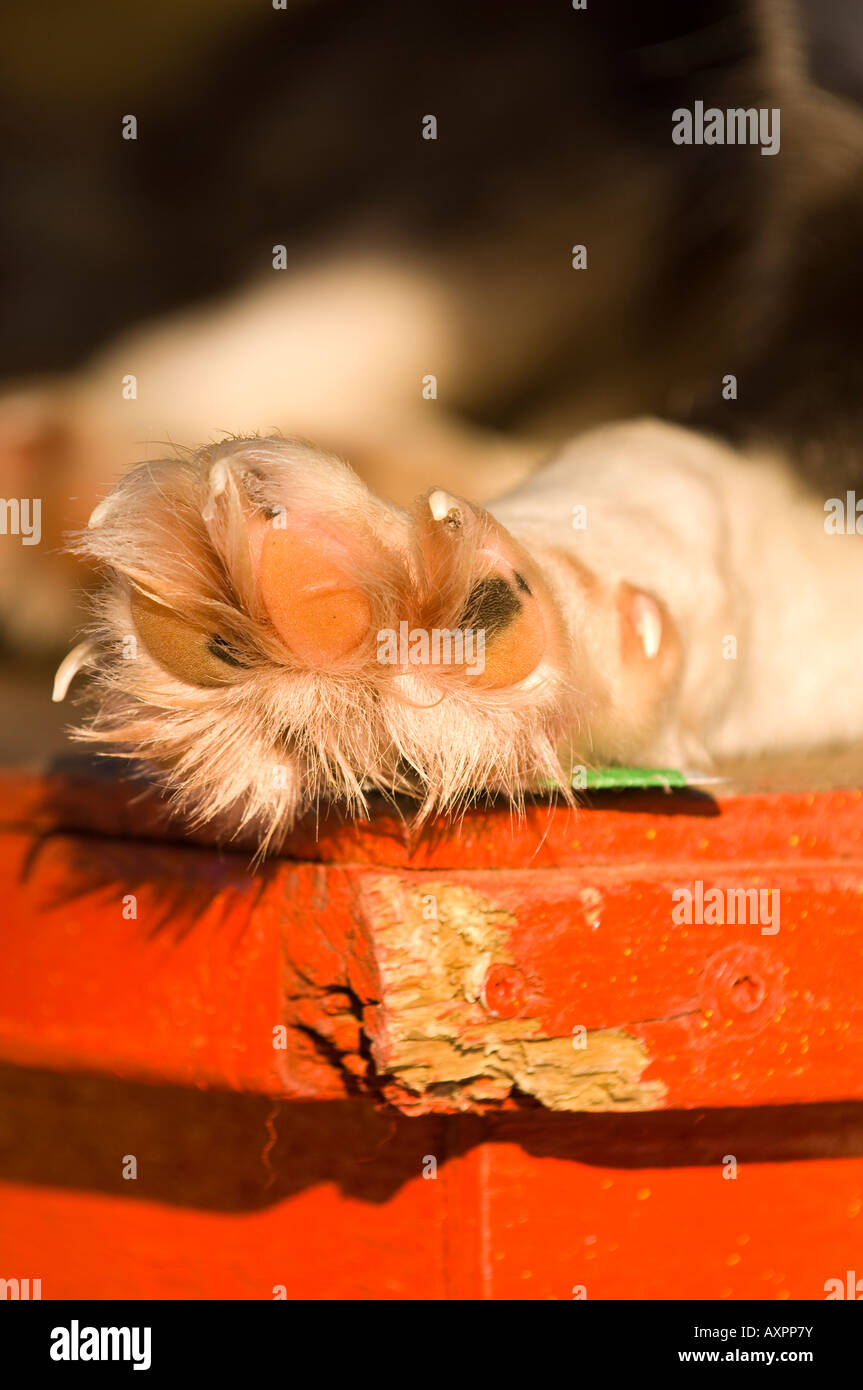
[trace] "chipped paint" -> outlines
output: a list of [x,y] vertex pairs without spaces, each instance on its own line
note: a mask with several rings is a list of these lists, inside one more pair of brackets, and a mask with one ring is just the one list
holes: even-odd
[[[641,1081],[650,1059],[642,1041],[620,1029],[588,1030],[585,1049],[574,1049],[571,1036],[544,1036],[540,1020],[528,1011],[513,1017],[495,1017],[483,1004],[484,993],[477,985],[495,969],[518,973],[509,950],[509,934],[516,917],[474,889],[451,881],[409,885],[389,874],[366,881],[362,893],[364,913],[371,932],[381,988],[380,1005],[374,1012],[372,1047],[376,1067],[427,1108],[471,1109],[478,1103],[500,1101],[517,1092],[534,1097],[551,1110],[650,1110],[661,1105],[666,1089],[660,1081]],[[437,905],[435,919],[429,920],[423,909],[431,896]]]

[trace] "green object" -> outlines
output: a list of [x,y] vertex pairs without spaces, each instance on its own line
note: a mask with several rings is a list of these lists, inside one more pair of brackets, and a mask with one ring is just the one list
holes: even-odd
[[586,771],[584,778],[586,790],[622,790],[636,788],[681,788],[689,785],[687,775],[677,770],[669,769],[651,769],[620,767],[610,767]]
[[[580,775],[573,779],[572,785],[575,790],[620,790],[660,788],[665,790],[698,786],[721,782],[725,780],[696,772],[690,773],[672,769],[638,768],[613,766],[604,768],[580,770]],[[544,784],[549,790],[557,786],[552,781]]]

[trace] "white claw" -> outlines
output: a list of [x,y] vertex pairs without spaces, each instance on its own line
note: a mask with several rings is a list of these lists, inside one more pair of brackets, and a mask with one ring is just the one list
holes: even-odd
[[214,520],[216,513],[216,500],[226,491],[228,480],[228,465],[223,461],[216,461],[209,470],[208,480],[209,488],[207,500],[202,511],[202,518],[206,523]]
[[80,643],[70,651],[60,664],[55,675],[51,701],[58,703],[63,701],[74,678],[81,668],[88,664],[97,644],[89,639]]
[[452,512],[459,512],[458,503],[442,489],[437,489],[429,495],[428,503],[431,514],[435,521],[442,521]]
[[112,501],[110,497],[106,497],[98,503],[91,513],[87,524],[89,529],[97,529],[103,525],[107,517],[112,505]]
[[646,594],[637,594],[633,601],[633,621],[641,641],[645,656],[650,660],[654,659],[660,650],[663,632],[662,616],[658,604]]

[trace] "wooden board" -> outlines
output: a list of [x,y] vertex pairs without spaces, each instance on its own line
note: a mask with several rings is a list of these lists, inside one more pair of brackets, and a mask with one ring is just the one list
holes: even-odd
[[[369,825],[303,825],[286,856],[252,872],[248,854],[163,841],[169,831],[159,802],[122,782],[4,775],[0,868],[7,887],[0,1000],[0,1057],[20,1064],[107,1071],[133,1079],[229,1087],[281,1097],[335,1099],[360,1087],[408,1112],[480,1110],[531,1098],[551,1109],[649,1109],[853,1099],[863,1094],[863,1017],[858,986],[863,964],[863,800],[859,791],[711,798],[674,793],[611,794],[576,812],[537,803],[519,825],[501,809],[473,813],[457,830],[440,824],[416,841],[395,816],[382,813]],[[675,922],[683,889],[697,901],[719,890],[725,911],[764,908],[764,921]]]
[[[248,853],[181,838],[154,793],[80,765],[52,774],[5,772],[0,779],[0,871],[4,888],[0,995],[0,1277],[42,1277],[44,1297],[252,1297],[447,1298],[697,1297],[824,1298],[824,1284],[859,1264],[863,1171],[860,974],[863,951],[863,796],[855,788],[809,793],[600,795],[576,813],[538,803],[515,825],[503,807],[471,813],[457,830],[440,822],[421,838],[381,807],[369,825],[304,824],[281,858],[252,873]],[[763,932],[761,923],[678,923],[672,919],[675,892],[699,882],[708,890],[779,890],[780,930]],[[139,1175],[122,1177],[131,1154]]]

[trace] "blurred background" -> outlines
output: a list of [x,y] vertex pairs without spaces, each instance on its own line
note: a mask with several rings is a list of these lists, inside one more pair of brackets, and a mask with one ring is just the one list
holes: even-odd
[[[418,65],[415,52],[397,49],[398,29],[387,42],[373,13],[387,19],[391,5],[339,0],[285,0],[286,12],[246,0],[154,0],[145,7],[118,7],[105,0],[80,0],[73,8],[57,0],[5,0],[0,51],[0,243],[3,271],[3,312],[0,321],[0,373],[4,379],[76,367],[127,326],[226,291],[260,268],[260,250],[287,213],[294,223],[285,233],[296,239],[298,216],[312,227],[346,206],[348,196],[372,199],[378,188],[337,183],[368,133],[369,105],[381,102],[374,85]],[[829,90],[863,101],[863,20],[857,0],[793,0],[812,75]],[[664,22],[695,28],[715,11],[746,12],[748,5],[654,4],[643,28],[660,38]],[[475,3],[461,6],[466,33],[476,16],[500,19],[487,43],[493,50],[510,11],[531,7]],[[400,31],[431,52],[437,47],[436,22],[415,4],[415,21]],[[605,21],[619,24],[623,40],[638,39],[629,5],[605,0]],[[295,202],[298,160],[316,165],[315,204]],[[299,11],[316,11],[317,65],[297,70],[311,36],[296,22]],[[135,112],[142,132],[133,150],[120,137],[121,117]],[[377,183],[392,177],[376,141],[365,148],[365,164],[377,165]],[[284,139],[305,106],[304,149]],[[493,66],[476,96],[484,104],[498,98]],[[298,76],[313,89],[326,59],[327,90],[297,90]],[[429,225],[441,216],[431,188],[425,211]],[[437,91],[414,91],[414,112]],[[348,69],[372,61],[359,81]]]

